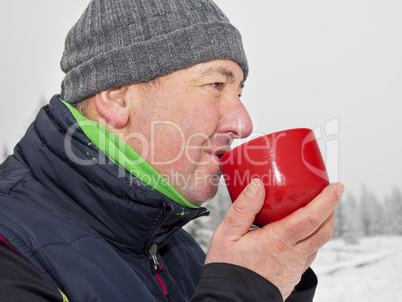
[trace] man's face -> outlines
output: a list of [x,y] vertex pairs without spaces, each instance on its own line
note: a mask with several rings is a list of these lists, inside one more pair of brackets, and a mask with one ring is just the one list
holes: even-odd
[[246,137],[252,133],[252,123],[247,111],[240,99],[243,81],[243,72],[237,63],[230,60],[215,60],[210,62],[198,64],[186,69],[176,71],[149,83],[134,84],[129,87],[130,99],[132,103],[130,133],[137,133],[126,141],[135,150],[164,177],[190,202],[194,204],[200,204],[210,199],[216,194],[221,173],[218,159],[229,150],[233,139]]

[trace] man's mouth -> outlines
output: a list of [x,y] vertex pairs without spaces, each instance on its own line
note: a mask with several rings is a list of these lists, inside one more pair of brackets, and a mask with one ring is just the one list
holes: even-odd
[[229,150],[228,148],[220,148],[222,149],[217,149],[211,154],[217,159],[217,163],[219,163],[221,159]]
[[219,160],[222,158],[225,153],[220,153],[215,155],[217,156]]

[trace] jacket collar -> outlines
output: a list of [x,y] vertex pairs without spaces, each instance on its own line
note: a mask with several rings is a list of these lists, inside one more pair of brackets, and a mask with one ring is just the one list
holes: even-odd
[[33,124],[33,130],[37,135],[26,135],[19,144],[20,153],[37,179],[46,187],[60,198],[53,202],[82,218],[107,241],[124,252],[133,251],[137,253],[147,252],[152,244],[164,245],[170,234],[194,218],[208,214],[205,208],[193,209],[185,208],[139,180],[112,162],[101,152],[95,147],[78,126],[70,111],[59,101],[58,96],[54,96],[49,105],[42,108]]

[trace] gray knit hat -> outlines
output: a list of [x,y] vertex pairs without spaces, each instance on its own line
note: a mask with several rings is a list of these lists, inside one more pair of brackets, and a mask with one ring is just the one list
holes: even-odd
[[243,70],[245,80],[248,73],[247,61],[239,32],[229,21],[220,9],[211,0],[92,0],[79,20],[68,33],[65,43],[65,48],[61,62],[61,68],[66,74],[62,84],[61,96],[64,101],[75,104],[96,93],[116,87],[149,80],[192,65],[217,59],[230,59],[238,63]]

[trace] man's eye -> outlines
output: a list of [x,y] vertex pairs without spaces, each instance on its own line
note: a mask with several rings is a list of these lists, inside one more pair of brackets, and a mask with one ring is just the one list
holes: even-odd
[[214,83],[213,82],[212,86],[217,89],[221,91],[223,89],[224,83],[218,82]]

